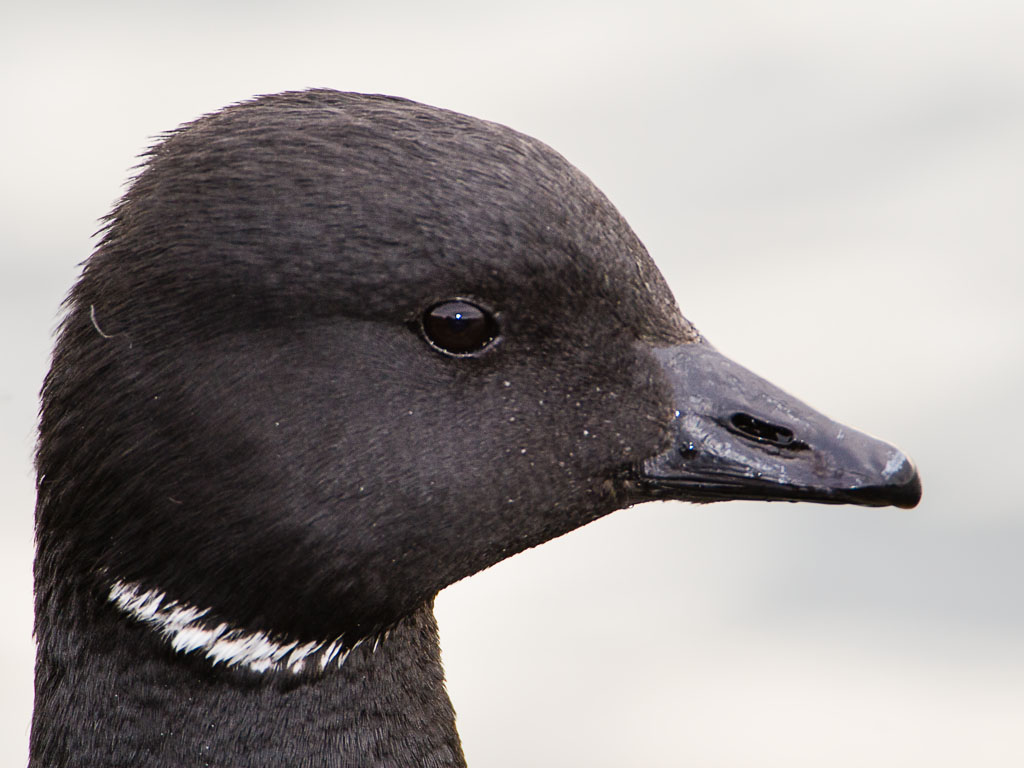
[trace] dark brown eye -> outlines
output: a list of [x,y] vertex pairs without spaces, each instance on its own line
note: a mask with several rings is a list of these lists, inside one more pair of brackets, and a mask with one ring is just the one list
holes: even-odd
[[423,332],[427,339],[438,349],[451,355],[468,355],[483,349],[496,338],[499,329],[494,317],[490,312],[474,304],[460,300],[440,302],[427,310],[422,319]]

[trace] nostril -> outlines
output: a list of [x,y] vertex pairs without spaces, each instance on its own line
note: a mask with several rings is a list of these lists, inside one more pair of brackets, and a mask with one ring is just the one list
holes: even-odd
[[807,444],[796,439],[792,430],[757,418],[749,414],[738,412],[729,417],[729,426],[736,432],[755,441],[795,449],[801,449],[808,448]]
[[685,460],[695,459],[699,452],[699,451],[695,444],[689,440],[686,444],[679,446],[678,450],[679,456]]

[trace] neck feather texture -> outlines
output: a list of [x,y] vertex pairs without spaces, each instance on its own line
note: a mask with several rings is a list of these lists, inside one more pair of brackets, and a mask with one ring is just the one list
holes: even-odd
[[465,765],[441,668],[437,627],[429,604],[398,623],[380,643],[366,642],[351,650],[343,662],[312,676],[272,669],[264,673],[218,665],[198,653],[179,653],[147,623],[131,618],[109,600],[85,607],[80,600],[48,600],[37,615],[38,651],[30,768],[137,766],[160,768],[191,766],[347,768],[410,766],[436,768]]

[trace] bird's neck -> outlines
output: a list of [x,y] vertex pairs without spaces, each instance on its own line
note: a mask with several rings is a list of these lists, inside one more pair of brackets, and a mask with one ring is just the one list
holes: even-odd
[[316,676],[239,673],[194,657],[186,657],[155,640],[151,629],[104,606],[85,610],[51,601],[37,613],[38,649],[30,767],[145,765],[150,768],[192,765],[268,767],[288,766],[465,766],[451,704],[445,690],[436,623],[429,605],[400,622],[377,647],[368,642],[352,650],[341,665]]

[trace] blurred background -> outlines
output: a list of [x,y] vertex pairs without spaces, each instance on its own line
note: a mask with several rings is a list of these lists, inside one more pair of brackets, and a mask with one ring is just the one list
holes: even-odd
[[897,444],[917,460],[924,480],[924,501],[912,511],[781,504],[650,504],[616,514],[447,589],[437,607],[451,692],[470,766],[956,766],[1024,766],[1024,504],[1020,499],[1019,399],[1024,393],[1024,7],[1018,0],[808,0],[692,2],[291,2],[24,2],[4,8],[0,44],[3,227],[0,231],[0,681],[0,765],[24,766],[32,695],[31,580],[35,404],[61,302],[139,154],[163,130],[254,94],[317,86],[400,95],[504,123],[551,144],[592,178],[619,207],[662,267],[685,313],[722,351],[834,417]]

